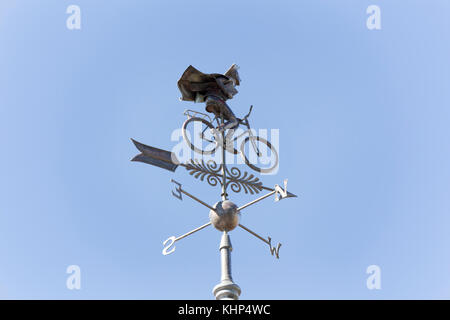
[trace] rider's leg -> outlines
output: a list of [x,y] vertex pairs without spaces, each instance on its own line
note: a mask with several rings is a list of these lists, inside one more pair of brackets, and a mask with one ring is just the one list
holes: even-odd
[[218,129],[223,132],[225,132],[225,130],[228,130],[227,135],[226,133],[225,140],[226,142],[230,140],[234,133],[234,129],[238,127],[239,126],[239,122],[237,118],[235,116],[230,107],[225,103],[224,103],[222,107],[221,111],[224,117],[224,118],[228,119],[228,121],[220,125],[219,125]]
[[225,141],[229,141],[234,133],[234,129],[239,126],[239,121],[236,117],[231,109],[225,102],[225,101],[220,98],[212,95],[206,97],[205,101],[206,103],[206,110],[209,112],[213,112],[217,115],[222,117],[228,120],[227,122],[220,124],[217,128],[221,133],[228,129],[225,139]]
[[229,106],[225,103],[224,102],[221,106],[220,112],[226,120],[227,119],[229,120],[218,127],[223,130],[230,129],[234,129],[239,126],[239,122],[238,120]]
[[228,130],[225,137],[225,144],[231,143],[231,148],[233,143],[231,142],[235,129],[239,126],[239,122],[231,110],[228,106],[225,107],[229,110],[227,110],[227,118],[230,120],[228,121],[222,125],[222,129],[224,133],[228,128]]
[[215,95],[210,94],[205,97],[206,108],[205,108],[207,112],[213,113],[217,116],[219,116],[221,112],[223,104],[224,105],[225,104],[224,99],[221,98]]

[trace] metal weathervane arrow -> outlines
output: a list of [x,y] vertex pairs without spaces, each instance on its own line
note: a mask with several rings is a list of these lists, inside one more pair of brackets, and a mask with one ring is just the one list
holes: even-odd
[[[239,84],[240,79],[237,73],[237,66],[233,65],[224,75],[212,74],[203,74],[191,66],[186,71],[178,82],[178,86],[183,94],[182,100],[192,101],[192,93],[196,93],[195,100],[205,101],[207,108],[213,104],[215,117],[213,120],[206,114],[191,110],[184,111],[187,118],[182,127],[183,136],[185,141],[193,151],[202,155],[210,155],[220,149],[222,163],[218,164],[212,160],[208,161],[193,159],[181,164],[174,153],[146,145],[131,139],[135,146],[141,152],[131,160],[150,164],[174,172],[179,166],[184,167],[189,174],[200,181],[206,181],[210,186],[221,186],[221,200],[211,205],[188,192],[180,183],[172,179],[175,187],[171,194],[181,201],[185,195],[209,209],[209,222],[202,225],[180,236],[171,236],[163,242],[163,256],[175,252],[175,243],[211,225],[222,232],[222,236],[219,249],[221,254],[221,282],[213,288],[213,293],[217,300],[237,300],[242,290],[233,282],[231,271],[231,253],[232,247],[228,233],[238,227],[246,231],[262,241],[269,246],[270,253],[278,259],[281,242],[274,246],[270,237],[265,238],[240,223],[239,219],[242,211],[256,203],[274,195],[276,202],[282,199],[297,196],[287,191],[287,178],[282,185],[276,185],[272,188],[263,185],[259,178],[235,167],[228,168],[226,162],[225,151],[241,155],[245,163],[252,169],[260,173],[270,173],[278,163],[278,151],[266,140],[253,134],[248,119],[251,111],[242,119],[235,118],[224,99],[212,100],[211,96],[217,98],[217,86],[221,89],[221,93],[233,92],[234,86]],[[228,199],[227,189],[237,193],[243,192],[255,196],[265,190],[265,194],[245,204],[239,206]],[[261,157],[263,147],[274,157],[274,164],[269,168],[261,168],[251,161],[252,157],[248,153],[253,152],[255,157]],[[233,138],[234,129],[240,125],[247,127],[247,130]],[[232,146],[241,136],[246,136],[241,145],[240,152]],[[224,80],[220,76],[229,80],[232,84],[227,86],[223,84]],[[198,137],[197,141],[191,141],[190,137]],[[227,126],[226,119],[232,124]],[[212,124],[217,121],[217,128]],[[190,133],[194,128],[194,134]]]

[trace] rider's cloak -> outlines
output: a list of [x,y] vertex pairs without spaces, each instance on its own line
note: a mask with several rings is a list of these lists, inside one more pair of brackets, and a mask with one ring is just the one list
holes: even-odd
[[239,92],[234,87],[240,85],[240,80],[238,72],[238,66],[234,63],[225,74],[220,74],[216,73],[208,74],[203,73],[195,68],[191,65],[186,69],[177,84],[179,89],[182,94],[180,100],[187,101],[203,102],[205,97],[209,95],[214,95],[225,100],[230,99]]

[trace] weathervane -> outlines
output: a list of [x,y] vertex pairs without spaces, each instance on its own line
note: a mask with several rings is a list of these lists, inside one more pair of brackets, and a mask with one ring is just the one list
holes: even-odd
[[[264,238],[240,223],[239,219],[242,211],[252,205],[273,195],[276,201],[289,197],[297,196],[287,191],[287,178],[284,182],[283,187],[276,185],[272,188],[264,186],[258,177],[245,171],[241,172],[237,167],[228,168],[226,164],[226,151],[235,154],[240,154],[245,163],[252,169],[260,173],[271,173],[278,165],[278,152],[268,141],[258,136],[253,135],[248,119],[252,110],[242,119],[236,118],[225,101],[232,98],[237,92],[235,86],[241,84],[236,65],[232,65],[225,74],[204,74],[190,65],[177,83],[182,95],[181,100],[200,102],[205,102],[207,111],[215,115],[213,120],[206,114],[188,109],[184,113],[187,117],[182,127],[182,133],[184,140],[193,151],[202,155],[202,160],[191,159],[183,163],[179,161],[174,153],[146,145],[131,139],[140,153],[131,160],[138,161],[160,167],[173,172],[180,166],[184,167],[191,176],[202,181],[206,181],[210,186],[221,186],[221,199],[212,206],[185,190],[179,182],[171,180],[175,185],[172,195],[181,201],[184,195],[194,200],[209,209],[209,222],[178,237],[172,236],[163,242],[162,254],[167,255],[175,252],[175,243],[211,225],[222,232],[222,236],[219,249],[221,254],[221,282],[213,288],[213,293],[218,300],[237,300],[241,292],[239,286],[233,282],[231,271],[231,256],[232,246],[228,233],[238,226],[269,245],[270,253],[278,259],[281,242],[274,246],[270,237]],[[239,206],[229,200],[227,192],[228,188],[235,193],[243,192],[252,195],[256,195],[263,191],[269,192],[243,205]],[[270,154],[271,159],[269,167],[258,166],[253,160]],[[203,156],[214,154],[217,150],[221,150],[221,164],[217,164],[214,160],[203,161]],[[248,129],[232,138],[236,129],[240,124]],[[238,151],[234,147],[235,142],[245,136]],[[213,125],[215,120],[217,127]]]

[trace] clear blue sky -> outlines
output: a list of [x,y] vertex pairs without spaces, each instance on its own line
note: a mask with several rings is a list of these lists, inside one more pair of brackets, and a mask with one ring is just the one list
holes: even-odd
[[[180,101],[176,81],[189,63],[206,72],[223,72],[233,63],[239,64],[242,83],[238,93],[230,103],[237,115],[243,115],[253,103],[252,124],[257,128],[279,128],[281,165],[277,176],[262,177],[267,186],[289,178],[289,189],[300,198],[254,205],[242,217],[242,224],[282,244],[279,260],[273,259],[266,244],[239,229],[231,232],[234,281],[242,287],[242,299],[335,299],[450,298],[450,38],[449,1],[414,1],[359,0],[347,1],[157,1],[71,0],[19,1],[5,0],[0,2],[0,298],[39,299],[212,299],[211,289],[219,282],[219,231],[209,228],[179,242],[175,254],[162,256],[162,241],[173,235],[178,236],[208,221],[208,211],[188,198],[181,202],[171,196],[172,177],[210,204],[218,200],[218,190],[192,179],[182,168],[173,173],[129,160],[137,153],[129,138],[171,150],[170,133],[182,124],[184,108],[204,106]],[[380,265],[382,290],[366,289],[366,268],[371,264]],[[66,8],[73,3],[81,7],[81,30],[66,29]],[[373,3],[381,7],[381,30],[366,29],[366,8]],[[70,265],[81,266],[81,291],[66,289],[66,268]],[[234,202],[242,205],[253,197],[231,195]]]

